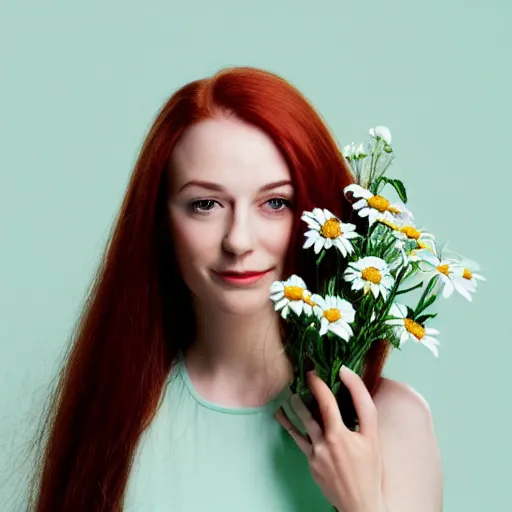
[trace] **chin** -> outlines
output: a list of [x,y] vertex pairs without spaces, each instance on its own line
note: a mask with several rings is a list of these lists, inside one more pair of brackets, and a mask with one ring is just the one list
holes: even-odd
[[239,316],[248,316],[264,310],[267,310],[272,313],[273,309],[268,293],[259,293],[255,291],[250,292],[240,293],[239,292],[231,293],[231,292],[219,294],[214,301],[215,307],[228,314]]

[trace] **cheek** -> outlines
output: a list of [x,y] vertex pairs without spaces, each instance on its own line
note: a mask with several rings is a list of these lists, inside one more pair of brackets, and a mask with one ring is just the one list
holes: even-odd
[[202,225],[196,223],[192,226],[184,222],[177,222],[172,227],[172,237],[179,266],[184,274],[188,274],[201,263],[206,264],[215,258],[218,246],[217,231],[210,226]]
[[262,239],[267,251],[282,260],[284,259],[287,253],[292,229],[292,219],[290,218],[271,226],[266,229]]

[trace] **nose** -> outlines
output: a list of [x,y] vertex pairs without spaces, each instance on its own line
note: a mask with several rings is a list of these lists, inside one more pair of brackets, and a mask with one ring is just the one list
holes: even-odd
[[241,256],[252,251],[254,247],[254,226],[252,226],[250,215],[248,212],[234,212],[227,228],[223,241],[223,250],[229,253],[237,256]]

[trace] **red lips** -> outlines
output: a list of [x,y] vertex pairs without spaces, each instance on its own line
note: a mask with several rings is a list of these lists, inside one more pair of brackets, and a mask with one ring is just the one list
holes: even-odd
[[264,271],[246,271],[242,272],[238,271],[232,271],[214,272],[220,280],[227,284],[239,287],[240,286],[244,286],[251,285],[257,282],[261,279],[273,269],[271,268]]
[[252,271],[240,272],[234,271],[216,272],[220,275],[232,277],[238,277],[242,278],[247,277],[251,277],[264,274],[268,272],[268,270],[264,270],[266,271]]

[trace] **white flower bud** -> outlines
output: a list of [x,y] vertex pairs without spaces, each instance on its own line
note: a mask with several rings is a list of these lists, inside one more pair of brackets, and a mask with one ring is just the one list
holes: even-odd
[[366,155],[364,148],[363,143],[360,143],[358,147],[354,149],[353,153],[356,158],[362,157]]
[[349,159],[353,156],[352,151],[352,144],[351,146],[350,144],[343,147],[342,152],[343,156],[347,159]]
[[392,144],[391,143],[392,138],[390,130],[385,126],[378,126],[370,129],[369,132],[370,135],[375,138],[379,138],[383,139],[386,143],[388,145]]

